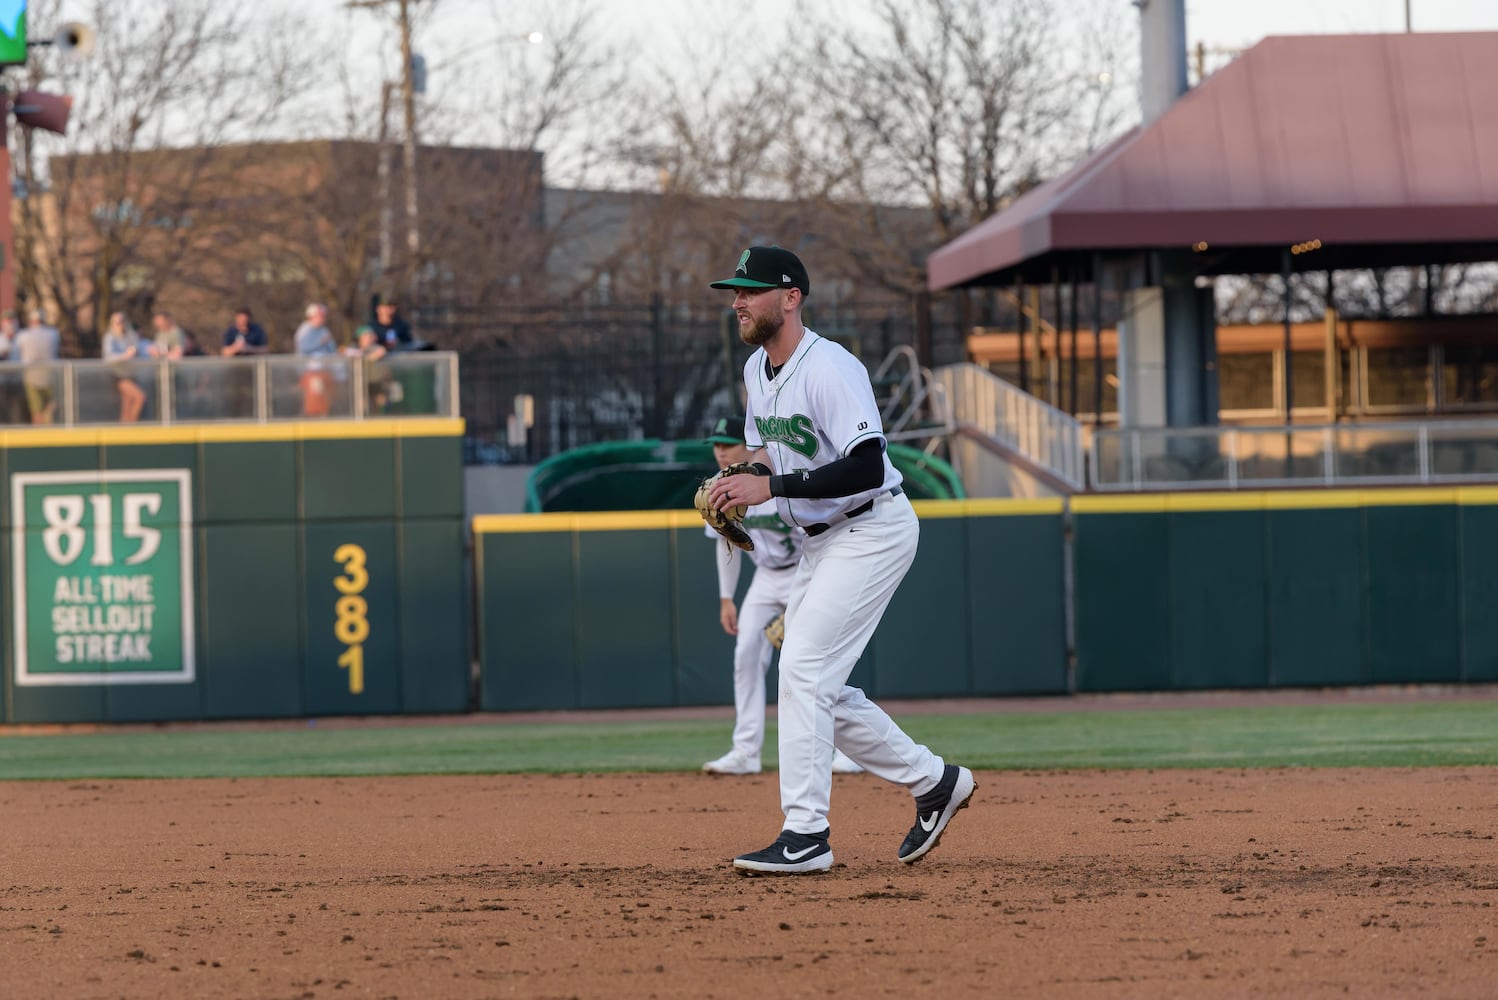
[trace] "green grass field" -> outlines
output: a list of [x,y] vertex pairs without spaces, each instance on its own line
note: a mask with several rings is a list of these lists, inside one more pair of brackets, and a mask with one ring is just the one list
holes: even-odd
[[[728,721],[477,724],[458,717],[448,726],[273,727],[263,730],[207,726],[156,731],[140,728],[57,734],[0,733],[0,779],[141,778],[626,771],[692,771],[727,748]],[[899,718],[910,733],[947,757],[973,767],[994,769],[1414,766],[1498,765],[1498,701],[1442,702],[1022,712],[981,715],[912,715]],[[767,765],[773,765],[774,727],[767,740]]]

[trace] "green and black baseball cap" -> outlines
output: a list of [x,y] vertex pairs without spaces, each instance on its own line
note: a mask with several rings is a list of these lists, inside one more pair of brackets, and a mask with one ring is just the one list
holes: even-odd
[[745,443],[744,430],[746,419],[743,414],[732,414],[717,420],[713,425],[713,429],[706,443],[732,445]]
[[756,245],[748,248],[741,254],[733,277],[711,283],[710,287],[716,289],[738,289],[799,288],[804,295],[809,295],[809,277],[805,267],[794,253],[781,247]]

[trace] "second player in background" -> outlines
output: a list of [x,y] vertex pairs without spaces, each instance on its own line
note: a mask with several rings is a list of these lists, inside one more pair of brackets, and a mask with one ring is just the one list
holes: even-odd
[[[722,538],[709,527],[706,534],[713,542],[718,573],[720,623],[727,634],[735,637],[734,666],[735,720],[731,749],[724,755],[703,765],[704,772],[726,775],[749,775],[761,773],[766,711],[765,677],[773,656],[773,646],[764,632],[766,626],[785,609],[805,533],[784,523],[772,501],[749,508],[742,524],[756,546],[747,556],[755,563],[754,576],[741,608],[733,603],[744,558],[739,548],[724,544]],[[709,438],[719,469],[748,460],[750,452],[744,444],[745,416],[735,415],[718,420]],[[832,764],[835,773],[860,773],[862,768],[839,751]]]

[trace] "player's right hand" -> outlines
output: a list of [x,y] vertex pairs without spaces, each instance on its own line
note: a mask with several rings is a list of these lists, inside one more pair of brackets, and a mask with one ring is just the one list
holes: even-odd
[[737,612],[734,602],[731,598],[722,598],[720,602],[720,622],[725,632],[731,636],[738,635]]

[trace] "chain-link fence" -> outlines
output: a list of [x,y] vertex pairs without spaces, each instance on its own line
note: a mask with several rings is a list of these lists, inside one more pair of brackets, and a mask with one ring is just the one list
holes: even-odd
[[[649,303],[603,307],[580,307],[564,313],[550,309],[501,318],[447,312],[419,318],[423,335],[439,344],[464,344],[459,367],[461,412],[466,421],[467,461],[471,464],[533,463],[569,449],[598,442],[653,438],[668,440],[701,437],[716,417],[740,409],[742,369],[751,349],[741,342],[732,312],[677,309]],[[854,350],[872,370],[895,347],[914,342],[914,310],[884,307],[817,317],[808,310],[807,324]]]

